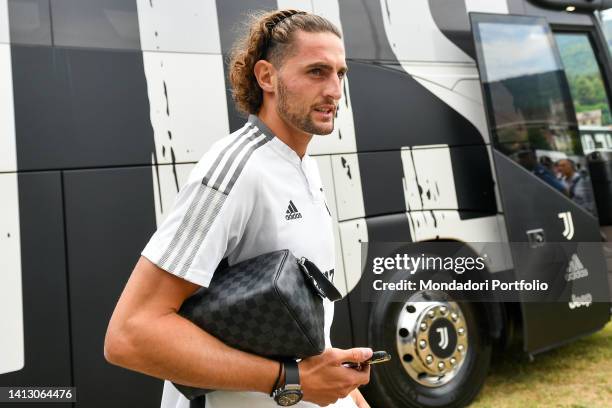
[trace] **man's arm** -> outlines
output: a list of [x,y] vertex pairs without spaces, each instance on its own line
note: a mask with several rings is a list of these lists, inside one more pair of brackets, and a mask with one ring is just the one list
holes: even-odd
[[[111,363],[156,377],[187,385],[209,389],[270,392],[278,374],[279,362],[231,348],[176,313],[184,300],[196,291],[199,286],[175,276],[159,268],[145,257],[141,257],[130,277],[114,311],[107,330],[104,347],[105,358]],[[299,365],[301,383],[305,399],[321,405],[327,405],[348,394],[358,386],[369,382],[369,369],[361,371],[341,366],[344,361],[362,362],[371,356],[372,350],[355,348],[347,350],[327,349],[323,354],[302,360]]]
[[159,268],[145,257],[141,257],[135,267],[119,300],[108,326],[104,347],[105,358],[111,363],[156,377],[182,384],[204,388],[259,391],[269,393],[278,374],[279,363],[271,360],[231,348],[176,313],[184,300],[196,291],[200,286],[175,276]]
[[363,396],[358,388],[355,388],[350,394],[351,397],[354,401],[358,408],[371,408],[370,406]]

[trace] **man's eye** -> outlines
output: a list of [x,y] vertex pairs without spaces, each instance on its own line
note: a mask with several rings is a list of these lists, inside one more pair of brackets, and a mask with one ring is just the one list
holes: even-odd
[[322,74],[322,70],[317,68],[316,69],[312,69],[310,72],[316,76],[320,76]]
[[346,73],[344,72],[339,72],[338,75],[339,78],[342,79],[346,76]]

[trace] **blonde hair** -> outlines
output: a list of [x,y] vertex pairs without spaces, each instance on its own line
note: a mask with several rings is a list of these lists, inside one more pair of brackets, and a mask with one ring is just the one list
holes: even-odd
[[257,61],[264,59],[270,62],[276,67],[280,66],[290,50],[295,32],[299,30],[312,33],[321,32],[331,32],[341,39],[341,33],[335,25],[325,18],[299,10],[288,9],[255,14],[250,17],[245,34],[237,40],[233,47],[230,55],[229,70],[229,78],[232,89],[232,96],[237,108],[246,113],[256,114],[259,110],[263,101],[263,94],[254,74],[254,66]]

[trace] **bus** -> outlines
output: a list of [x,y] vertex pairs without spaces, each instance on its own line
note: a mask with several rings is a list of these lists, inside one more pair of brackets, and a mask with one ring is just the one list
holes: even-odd
[[[602,329],[610,321],[609,251],[577,258],[590,272],[564,302],[456,302],[443,294],[423,299],[421,293],[396,301],[382,295],[373,302],[363,302],[362,244],[374,242],[530,243],[559,242],[577,245],[612,240],[610,161],[612,157],[610,98],[612,27],[609,0],[258,0],[114,1],[0,0],[0,267],[0,386],[74,386],[79,391],[76,403],[57,403],[61,407],[159,407],[163,381],[107,364],[103,354],[104,334],[115,304],[145,244],[172,207],[177,193],[204,152],[218,139],[239,128],[246,119],[233,107],[227,77],[227,56],[239,31],[239,24],[251,11],[294,7],[327,17],[342,30],[349,70],[332,135],[314,138],[308,152],[317,160],[331,214],[335,220],[336,266],[332,278],[344,297],[336,303],[331,337],[334,347],[366,346],[389,351],[392,360],[373,369],[370,383],[362,390],[372,407],[447,407],[468,405],[483,386],[494,349],[503,353],[515,344],[528,358]],[[433,325],[422,326],[433,309],[447,328],[443,351],[419,340],[437,340]],[[521,261],[514,253],[504,273],[520,273]],[[608,301],[585,302],[595,291]]]

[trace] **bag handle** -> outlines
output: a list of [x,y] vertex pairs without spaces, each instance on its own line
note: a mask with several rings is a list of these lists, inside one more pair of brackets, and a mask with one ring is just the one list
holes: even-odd
[[327,297],[330,301],[334,302],[341,299],[342,295],[338,290],[320,270],[315,264],[303,256],[298,261],[300,268],[309,279],[320,296]]

